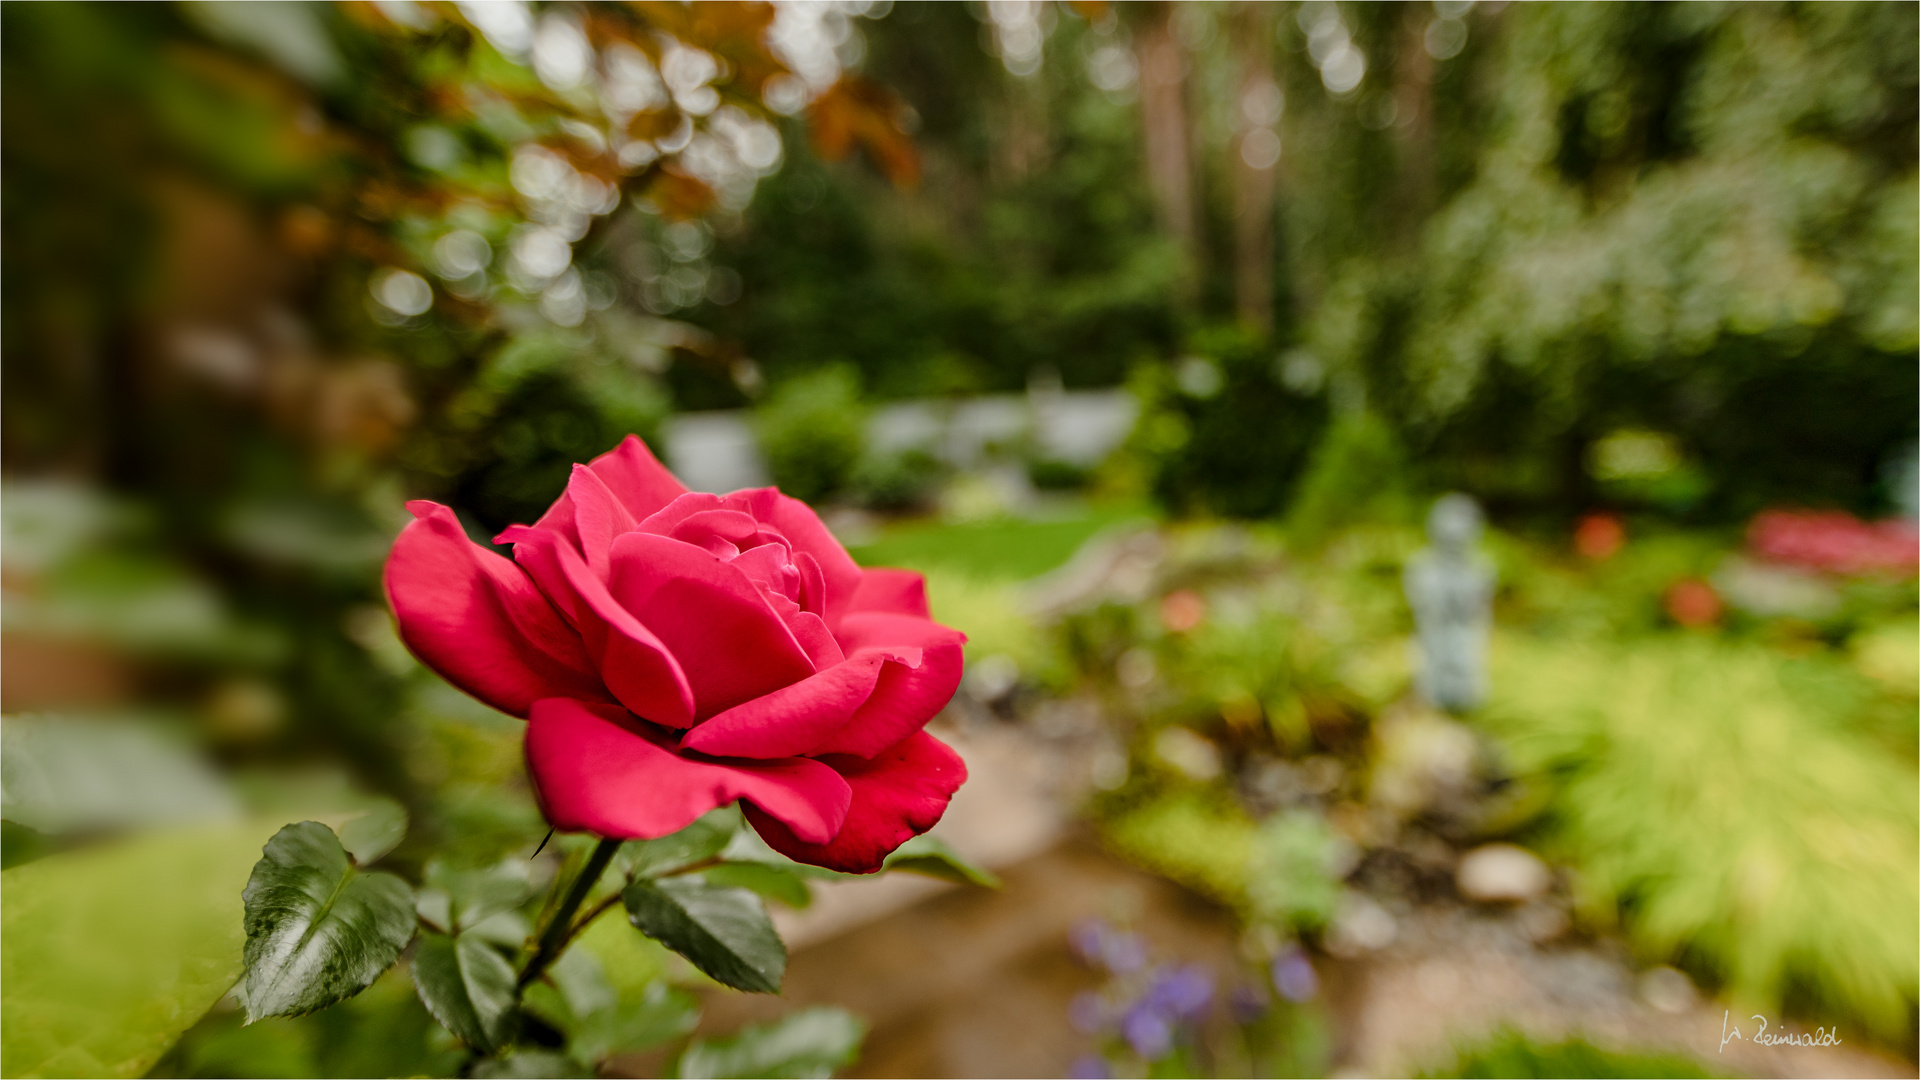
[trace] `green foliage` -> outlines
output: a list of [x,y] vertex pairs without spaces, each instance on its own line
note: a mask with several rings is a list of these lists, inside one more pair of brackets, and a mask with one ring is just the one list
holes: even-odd
[[811,905],[813,895],[803,875],[780,866],[749,862],[729,862],[716,865],[703,870],[702,875],[710,884],[721,887],[747,888],[765,899],[778,901],[794,909],[803,909]]
[[943,840],[930,834],[923,834],[907,841],[886,857],[882,869],[914,873],[958,884],[997,888],[1000,883],[997,876],[965,859]]
[[675,833],[654,840],[632,841],[623,846],[619,857],[631,874],[653,877],[673,872],[717,857],[744,825],[737,809],[727,807],[707,814]]
[[1322,816],[1304,810],[1277,814],[1260,825],[1250,858],[1247,893],[1250,914],[1263,922],[1290,931],[1317,931],[1329,924],[1341,896],[1338,860],[1340,842]]
[[424,934],[412,958],[412,975],[422,1001],[437,1020],[477,1051],[488,1054],[506,1044],[512,1035],[517,1011],[516,974],[499,952],[473,934],[453,936],[429,932]]
[[690,1033],[698,1023],[700,1012],[697,1002],[691,995],[661,983],[653,983],[638,1002],[616,1001],[579,1019],[569,1035],[568,1051],[577,1061],[599,1062],[615,1054],[643,1051]]
[[48,857],[0,873],[0,1067],[9,1076],[135,1077],[144,1074],[178,1037],[223,996],[242,973],[242,884],[272,826],[252,823],[156,832]]
[[1026,580],[1064,565],[1079,548],[1097,534],[1146,520],[1145,508],[1128,502],[1091,505],[1083,511],[1057,517],[1009,518],[964,523],[908,522],[889,527],[873,540],[848,549],[865,566],[898,566],[924,571],[939,570],[958,572],[986,582]]
[[[1879,459],[1915,430],[1911,408],[1920,317],[1907,282],[1915,280],[1915,12],[1891,6],[1708,9],[1579,5],[1521,9],[1468,21],[1479,51],[1441,68],[1435,90],[1485,126],[1442,129],[1441,152],[1459,155],[1463,181],[1430,216],[1397,218],[1398,244],[1367,238],[1312,253],[1330,279],[1306,333],[1311,347],[1337,370],[1358,373],[1441,485],[1506,499],[1582,501],[1594,487],[1579,465],[1588,444],[1623,426],[1673,435],[1703,468],[1710,507],[1737,515],[1771,500],[1868,503]],[[1338,190],[1339,176],[1304,180],[1362,206],[1368,189]],[[1358,163],[1361,149],[1343,147],[1328,158]],[[1470,87],[1491,88],[1480,105]],[[1292,215],[1329,209],[1298,205]]]
[[7,717],[0,725],[0,813],[8,821],[48,834],[184,823],[232,818],[239,809],[227,786],[202,758],[152,718],[96,718],[31,715]]
[[850,482],[853,495],[864,506],[883,511],[908,511],[922,508],[934,498],[938,484],[948,470],[938,458],[925,450],[911,449],[893,454],[869,454],[859,463]]
[[337,1006],[298,1018],[278,1017],[247,1024],[243,1012],[218,1008],[192,1029],[147,1075],[151,1076],[221,1078],[241,1076],[298,1080],[309,1077],[454,1076],[468,1051],[449,1037],[423,1006],[404,964],[391,969],[361,994]]
[[1517,774],[1547,780],[1556,789],[1548,837],[1580,869],[1578,897],[1584,911],[1603,922],[1619,915],[1636,944],[1651,956],[1679,956],[1717,975],[1737,994],[1768,1003],[1797,992],[1884,1032],[1900,1032],[1920,991],[1920,946],[1910,915],[1920,904],[1920,821],[1915,774],[1855,731],[1846,696],[1833,697],[1834,684],[1802,681],[1794,665],[1762,647],[1688,635],[1666,635],[1623,644],[1582,647],[1506,640],[1497,652],[1485,725],[1502,739]]
[[1485,1042],[1458,1050],[1452,1063],[1436,1071],[1421,1071],[1418,1076],[1436,1078],[1622,1078],[1651,1077],[1706,1078],[1718,1075],[1691,1059],[1676,1055],[1656,1055],[1625,1053],[1604,1049],[1580,1038],[1550,1043],[1533,1040],[1519,1032],[1510,1030],[1499,1033]]
[[377,797],[369,808],[346,820],[338,831],[340,841],[357,866],[369,865],[388,853],[404,839],[409,819],[405,808],[393,800]]
[[1109,815],[1103,824],[1103,837],[1120,855],[1231,906],[1240,907],[1247,903],[1250,869],[1257,842],[1257,828],[1240,809],[1197,792],[1170,794]]
[[305,822],[284,827],[268,843],[245,887],[246,975],[238,991],[251,1019],[312,1012],[362,991],[390,966],[415,934],[413,890],[392,874],[359,871],[333,831],[318,822]]
[[1285,518],[1289,534],[1304,544],[1314,546],[1344,528],[1365,523],[1404,523],[1417,519],[1408,463],[1391,426],[1374,412],[1358,411],[1335,416],[1314,452]]
[[1275,516],[1288,504],[1329,419],[1327,397],[1295,378],[1290,385],[1286,367],[1259,338],[1233,330],[1217,330],[1195,336],[1184,357],[1169,363],[1136,366],[1130,382],[1141,403],[1141,415],[1129,447],[1150,465],[1154,497],[1164,506],[1178,514],[1210,514],[1240,518]]
[[637,879],[628,885],[622,896],[634,927],[689,959],[698,968],[724,985],[752,992],[777,993],[786,967],[787,951],[768,918],[762,900],[748,889],[711,885],[696,873],[653,881]]
[[695,1040],[680,1056],[674,1074],[684,1080],[732,1080],[736,1078],[823,1078],[855,1061],[866,1026],[845,1010],[834,1008],[814,1008],[799,1011],[769,1025],[750,1025],[734,1036],[710,1040]]
[[791,496],[811,503],[846,490],[865,451],[865,412],[860,403],[860,378],[857,370],[848,365],[833,365],[796,377],[776,387],[755,413],[755,433],[775,484]]

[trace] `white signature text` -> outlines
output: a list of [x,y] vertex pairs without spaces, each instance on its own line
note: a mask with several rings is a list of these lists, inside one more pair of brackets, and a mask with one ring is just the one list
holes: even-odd
[[1730,1009],[1723,1013],[1723,1028],[1720,1050],[1723,1054],[1727,1043],[1733,1041],[1749,1041],[1758,1045],[1825,1046],[1839,1045],[1843,1040],[1837,1035],[1837,1029],[1830,1031],[1824,1027],[1816,1027],[1813,1033],[1796,1033],[1783,1030],[1769,1031],[1769,1022],[1765,1017],[1757,1014],[1750,1018],[1758,1024],[1758,1030],[1751,1036],[1745,1035],[1739,1027],[1730,1025]]

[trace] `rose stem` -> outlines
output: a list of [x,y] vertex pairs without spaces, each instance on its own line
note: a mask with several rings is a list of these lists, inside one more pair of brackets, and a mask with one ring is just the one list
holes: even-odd
[[573,916],[599,879],[624,841],[617,839],[601,839],[559,906],[554,912],[540,938],[534,956],[518,978],[517,989],[523,989],[539,978],[563,950],[571,935]]

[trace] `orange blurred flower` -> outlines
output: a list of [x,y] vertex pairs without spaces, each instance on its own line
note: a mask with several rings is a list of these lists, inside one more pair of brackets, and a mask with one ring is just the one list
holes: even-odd
[[1186,633],[1194,629],[1204,620],[1206,613],[1206,602],[1194,591],[1182,589],[1168,594],[1161,602],[1160,615],[1163,623],[1171,632]]
[[1614,514],[1594,513],[1582,517],[1576,526],[1573,543],[1576,552],[1583,557],[1595,561],[1603,561],[1618,553],[1624,545],[1626,537],[1624,525]]
[[1694,628],[1710,626],[1718,622],[1724,610],[1723,602],[1709,583],[1698,579],[1682,579],[1668,588],[1663,601],[1665,612],[1679,625]]

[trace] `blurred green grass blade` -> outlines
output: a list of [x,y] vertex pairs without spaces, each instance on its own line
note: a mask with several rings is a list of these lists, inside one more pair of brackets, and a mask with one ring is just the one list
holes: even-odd
[[867,1025],[844,1009],[823,1007],[799,1011],[773,1024],[751,1026],[728,1038],[694,1041],[681,1056],[676,1072],[679,1077],[716,1079],[757,1077],[774,1078],[825,1077],[856,1059]]
[[263,843],[278,825],[253,822],[156,833],[42,859],[0,874],[0,1072],[11,1077],[67,1076],[132,1077],[141,1075],[234,984],[242,972],[242,890]]

